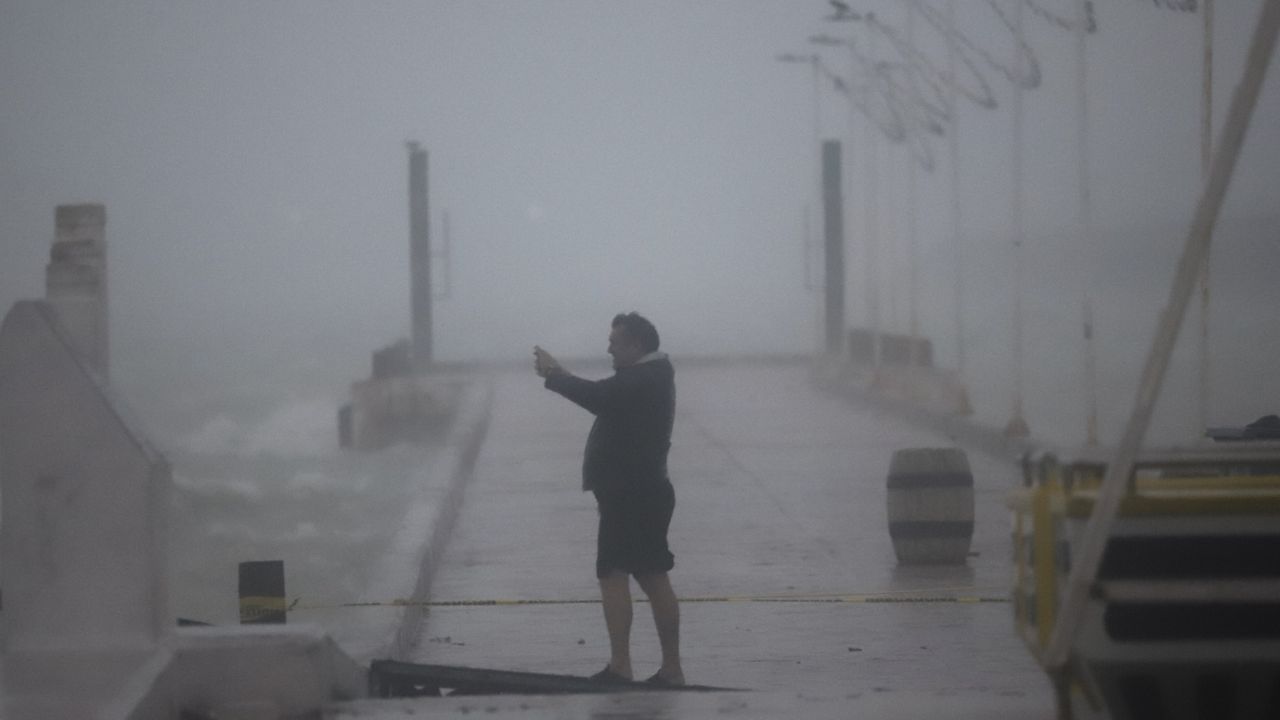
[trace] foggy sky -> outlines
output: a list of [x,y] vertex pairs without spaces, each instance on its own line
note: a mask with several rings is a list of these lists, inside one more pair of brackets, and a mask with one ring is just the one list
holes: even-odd
[[[437,351],[444,359],[520,358],[535,341],[566,357],[603,355],[609,317],[636,308],[654,319],[673,353],[807,352],[815,343],[815,296],[805,290],[802,218],[815,186],[809,68],[776,62],[778,52],[813,52],[806,38],[817,32],[855,34],[879,57],[890,50],[861,27],[824,22],[826,3],[759,0],[368,2],[59,2],[0,1],[0,307],[41,294],[57,203],[106,203],[115,373],[125,385],[235,375],[235,368],[277,367],[353,380],[366,372],[370,350],[408,334],[406,140],[419,140],[430,152],[432,233],[439,241],[443,210],[452,222],[452,294],[437,306]],[[1127,255],[1131,267],[1106,272],[1155,291],[1158,308],[1199,186],[1199,18],[1132,0],[1097,2],[1100,32],[1090,38],[1091,184],[1102,245],[1155,228],[1170,231],[1166,260]],[[1031,287],[1089,266],[1072,244],[1076,183],[1073,35],[1028,16],[1027,38],[1043,65],[1044,83],[1026,97],[1026,209]],[[999,108],[960,107],[961,172],[974,331],[994,363],[1004,355],[1009,245],[1009,85],[989,72]],[[1228,219],[1273,218],[1280,160],[1280,82],[1273,67],[1227,207]],[[951,285],[945,143],[938,139],[939,171],[919,179],[926,325],[946,347]],[[901,276],[905,152],[882,142],[881,253],[897,296],[885,302],[891,323],[905,331]],[[1220,123],[1239,71],[1258,2],[1217,2],[1215,113]],[[865,320],[859,135],[846,149],[850,324]],[[960,26],[993,54],[1012,53],[1011,41],[985,3],[962,1]],[[822,91],[821,135],[848,140],[849,106],[827,86]],[[901,3],[863,2],[894,26],[906,18]],[[946,55],[942,41],[921,25],[919,42],[939,63]],[[838,48],[821,50],[832,69],[845,72],[848,57]],[[1070,16],[1069,0],[1043,0],[1040,5]]]

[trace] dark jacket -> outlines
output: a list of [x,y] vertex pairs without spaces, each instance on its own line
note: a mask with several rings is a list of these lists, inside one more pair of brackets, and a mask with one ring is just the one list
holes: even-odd
[[665,355],[655,354],[634,365],[617,370],[613,376],[597,381],[586,380],[562,372],[546,377],[545,387],[562,395],[597,416],[587,440],[583,464],[583,489],[606,494],[668,481],[667,461],[674,419],[675,403],[674,369]]

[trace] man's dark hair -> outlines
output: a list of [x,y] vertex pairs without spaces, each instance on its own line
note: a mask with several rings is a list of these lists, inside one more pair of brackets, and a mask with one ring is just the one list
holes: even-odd
[[636,312],[615,315],[611,327],[622,327],[629,337],[638,342],[645,353],[650,353],[658,350],[660,343],[659,335],[654,325],[647,319]]

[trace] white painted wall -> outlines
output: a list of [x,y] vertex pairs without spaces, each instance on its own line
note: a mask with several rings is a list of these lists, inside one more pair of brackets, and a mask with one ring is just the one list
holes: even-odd
[[163,720],[194,711],[218,717],[268,718],[309,716],[329,701],[362,697],[366,689],[365,671],[320,630],[304,626],[177,628],[167,602],[165,522],[172,476],[167,462],[149,443],[75,344],[50,302],[26,301],[15,304],[0,326],[0,587],[4,591],[0,628],[0,716],[9,720],[88,717],[116,720]]
[[166,553],[164,529],[171,475],[166,461],[149,444],[73,347],[73,342],[46,302],[17,302],[0,328],[0,484],[4,499],[0,523],[4,648],[7,653],[75,648],[83,651],[154,646],[172,624],[165,591]]

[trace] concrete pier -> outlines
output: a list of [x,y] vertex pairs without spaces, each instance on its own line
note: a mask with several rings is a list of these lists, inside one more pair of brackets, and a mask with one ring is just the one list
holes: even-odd
[[[689,682],[755,690],[749,693],[633,694],[555,698],[448,698],[394,702],[365,701],[331,708],[331,718],[384,718],[406,712],[477,713],[501,717],[780,717],[843,717],[1048,718],[1054,715],[1049,683],[1015,635],[1007,597],[1010,567],[1004,491],[1018,481],[1016,465],[1004,458],[973,452],[976,520],[972,554],[959,566],[901,567],[895,558],[885,516],[885,480],[895,448],[950,443],[948,438],[814,390],[805,364],[681,367],[676,362],[680,399],[670,466],[678,501],[670,536],[677,563],[671,579],[682,600],[683,661]],[[411,659],[419,662],[586,675],[601,668],[609,655],[592,563],[596,514],[592,497],[577,490],[582,448],[591,415],[542,389],[532,372],[498,377],[491,423],[452,536],[433,582],[432,599],[448,605],[431,608]],[[633,657],[637,677],[647,677],[657,666],[658,648],[647,604],[635,605]]]

